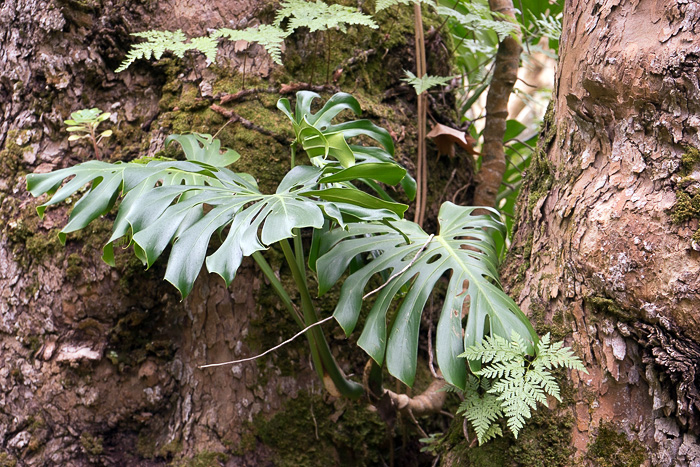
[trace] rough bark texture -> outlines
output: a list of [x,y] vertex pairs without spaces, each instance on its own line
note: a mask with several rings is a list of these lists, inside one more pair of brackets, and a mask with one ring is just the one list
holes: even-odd
[[[535,415],[516,441],[507,438],[469,449],[468,442],[457,443],[444,458],[444,465],[487,465],[700,466],[700,381],[698,377],[700,349],[700,265],[698,223],[700,216],[699,176],[700,52],[700,11],[697,2],[571,0],[566,3],[554,99],[544,121],[540,143],[521,194],[519,220],[512,249],[502,276],[511,285],[510,290],[536,324],[539,333],[551,332],[556,339],[565,339],[584,360],[589,374],[575,372],[564,378],[563,404],[552,404]],[[461,427],[455,424],[450,432],[458,437]]]
[[[115,115],[104,127],[115,130],[103,149],[107,160],[127,160],[162,150],[163,137],[172,132],[217,132],[227,119],[210,108],[219,98],[240,91],[243,54],[226,45],[215,66],[205,67],[203,58],[163,59],[156,65],[139,63],[124,74],[113,74],[132,40],[128,33],[157,28],[200,34],[213,27],[243,27],[270,20],[275,11],[264,2],[81,2],[54,0],[6,0],[0,3],[0,326],[0,465],[160,465],[170,462],[197,465],[330,465],[342,459],[354,465],[378,465],[386,454],[392,434],[366,404],[336,400],[322,394],[302,339],[280,350],[270,358],[222,369],[197,370],[196,365],[249,356],[273,346],[296,332],[295,325],[248,262],[228,290],[217,277],[202,275],[190,297],[180,303],[176,290],[162,280],[164,267],[159,264],[147,272],[128,250],[118,254],[115,270],[100,261],[102,243],[109,237],[111,218],[99,219],[83,232],[69,235],[66,245],[59,245],[56,233],[65,224],[68,208],[50,209],[42,222],[35,216],[37,203],[24,189],[24,174],[65,167],[91,158],[90,148],[67,143],[62,121],[79,108],[99,107]],[[289,154],[282,143],[292,136],[284,117],[275,108],[277,88],[310,75],[309,67],[322,67],[323,60],[312,55],[314,35],[297,34],[288,40],[284,69],[276,68],[260,47],[246,49],[246,85],[263,91],[240,96],[226,107],[241,118],[228,124],[218,137],[243,155],[236,169],[256,175],[263,190],[272,189],[289,167]],[[380,21],[392,24],[391,33],[352,29],[333,48],[332,63],[343,63],[358,50],[370,51],[359,65],[347,62],[334,86],[356,93],[368,117],[389,128],[396,137],[401,161],[412,167],[409,157],[415,154],[414,109],[398,98],[382,103],[385,88],[396,85],[402,69],[411,69],[412,14],[387,12]],[[331,343],[346,373],[361,372],[366,356],[350,351],[337,331]],[[459,162],[445,161],[434,171],[437,177],[458,169]],[[332,296],[318,302],[324,314],[332,310]],[[281,263],[272,251],[271,264],[278,269]],[[458,185],[442,194],[451,197]]]
[[[493,207],[506,169],[505,147],[503,143],[508,115],[508,102],[517,79],[522,50],[519,28],[515,37],[509,35],[500,42],[494,61],[494,70],[485,105],[486,116],[483,134],[482,157],[481,167],[477,177],[477,183],[475,188],[474,205]],[[492,12],[504,15],[511,18],[515,23],[515,11],[512,0],[490,0],[489,5]]]
[[697,190],[700,98],[698,33],[700,26],[700,10],[695,2],[571,0],[566,4],[554,102],[545,120],[540,148],[533,161],[521,199],[520,220],[509,265],[504,274],[524,309],[538,322],[539,331],[566,337],[586,363],[589,374],[573,373],[570,404],[554,410],[553,415],[573,416],[571,439],[577,459],[589,465],[638,465],[642,460],[658,466],[683,466],[700,464],[700,406],[698,370],[700,363],[699,290],[700,258],[693,235],[698,227],[698,212],[692,200]]

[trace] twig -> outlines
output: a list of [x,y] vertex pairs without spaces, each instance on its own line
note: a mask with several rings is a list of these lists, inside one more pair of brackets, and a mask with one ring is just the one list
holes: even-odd
[[460,188],[453,194],[452,201],[455,205],[456,204],[456,200],[458,195],[470,187],[471,186],[467,184]]
[[313,407],[313,399],[311,399],[310,409],[310,413],[314,424],[315,434],[316,440],[320,440],[318,432],[318,428],[317,421],[314,414]]
[[260,133],[273,138],[281,144],[286,145],[291,144],[291,141],[287,138],[257,125],[232,111],[224,108],[216,104],[212,104],[210,107],[212,111],[216,112],[231,120],[233,123],[238,122],[246,128]]
[[280,94],[289,94],[294,93],[300,90],[309,90],[317,92],[336,92],[340,89],[336,86],[330,85],[316,85],[309,83],[300,82],[296,83],[291,83],[282,85],[279,91]]
[[290,338],[278,345],[256,356],[243,359],[219,363],[203,365],[198,366],[199,369],[222,366],[241,363],[254,360],[262,357],[286,345],[305,333],[305,332],[314,327],[322,324],[334,318],[330,316],[308,326]]
[[437,373],[434,367],[433,357],[432,344],[432,321],[429,328],[428,337],[428,344],[429,364],[429,368],[431,373],[435,379],[445,379]]
[[403,268],[398,272],[389,277],[386,282],[379,287],[373,290],[366,294],[362,298],[363,300],[386,287],[391,281],[402,274],[412,266],[418,258],[423,251],[433,239],[434,235],[435,234],[431,234],[428,239],[423,245],[417,252],[412,260]]
[[[425,93],[421,93],[417,98],[418,130],[417,167],[416,182],[417,180],[416,209],[414,215],[414,221],[421,227],[424,220],[427,201],[427,171],[426,148],[426,117],[427,97]],[[416,76],[421,78],[425,76],[427,72],[425,49],[425,43],[421,7],[420,3],[414,3],[415,52],[416,58]]]
[[275,94],[279,93],[279,88],[271,87],[266,88],[252,88],[244,89],[232,94],[225,94],[220,97],[220,103],[223,105],[230,102],[239,100],[252,94],[265,93],[270,93]]
[[369,56],[374,54],[378,51],[374,48],[371,48],[357,53],[353,56],[343,61],[338,68],[342,70],[342,69],[351,68],[356,64],[361,61],[366,62]]
[[457,169],[453,169],[453,170],[447,182],[446,183],[439,199],[440,205],[445,197],[448,188],[454,178],[456,174]]
[[407,410],[408,413],[410,418],[417,428],[423,438],[429,438],[428,434],[424,431],[416,419],[414,415],[410,409]]

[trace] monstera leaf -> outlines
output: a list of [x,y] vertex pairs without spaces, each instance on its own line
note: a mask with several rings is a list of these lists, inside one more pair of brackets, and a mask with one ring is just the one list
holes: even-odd
[[[30,174],[27,180],[29,190],[36,196],[53,192],[53,197],[39,208],[40,215],[47,206],[63,201],[91,182],[91,186],[76,204],[61,235],[83,228],[97,217],[109,212],[120,194],[124,195],[115,220],[112,235],[104,249],[104,261],[114,265],[113,243],[123,237],[129,238],[136,255],[149,267],[158,259],[169,244],[173,245],[168,260],[165,278],[178,288],[184,298],[189,293],[205,261],[209,271],[219,274],[228,284],[232,281],[243,257],[268,248],[272,244],[294,236],[293,230],[308,227],[321,228],[327,218],[341,225],[347,222],[400,219],[408,206],[378,198],[356,189],[350,182],[361,177],[377,182],[395,184],[405,176],[405,170],[394,163],[381,162],[360,164],[349,168],[301,166],[293,168],[280,183],[274,194],[262,194],[251,175],[235,173],[224,167],[240,157],[235,151],[221,149],[219,141],[207,135],[172,135],[165,142],[177,141],[182,147],[187,161],[162,160],[114,164],[92,161],[48,174]],[[214,253],[207,257],[207,248],[216,233],[224,240]]]
[[[42,215],[47,207],[62,202],[73,195],[85,185],[92,182],[91,188],[77,201],[66,226],[61,230],[59,237],[63,243],[67,233],[82,229],[99,216],[109,212],[120,193],[134,192],[131,196],[127,196],[120,207],[120,212],[125,214],[133,205],[139,194],[152,188],[158,183],[165,185],[178,185],[182,184],[201,185],[218,183],[211,170],[219,170],[241,157],[234,151],[227,149],[222,153],[220,149],[220,142],[208,135],[192,134],[190,135],[173,135],[166,139],[166,145],[171,141],[179,142],[185,151],[186,161],[156,160],[127,163],[118,162],[113,164],[100,161],[91,161],[72,167],[43,174],[28,174],[27,179],[28,190],[35,196],[47,193],[54,195],[48,201],[37,208],[38,214]],[[111,254],[111,242],[116,239],[125,235],[129,226],[118,216],[114,229],[114,234],[105,251],[105,259],[108,263],[113,261]],[[62,186],[63,180],[73,177],[69,182]]]
[[[349,110],[359,116],[362,110],[356,99],[350,95],[342,92],[334,94],[316,114],[312,113],[311,106],[313,102],[320,95],[309,91],[299,91],[297,95],[294,112],[288,99],[284,98],[280,99],[277,105],[291,121],[294,128],[296,138],[295,143],[305,150],[315,165],[327,167],[340,166],[347,168],[358,162],[393,164],[400,167],[393,158],[394,150],[393,140],[387,131],[366,120],[354,120],[338,124],[331,124],[335,117],[344,110]],[[415,180],[409,175],[405,173],[400,182],[409,199],[415,199]],[[348,144],[347,139],[362,135],[379,143],[379,147],[368,147]],[[380,186],[369,179],[359,179],[388,201],[394,201]]]
[[315,114],[311,112],[311,105],[316,98],[321,98],[318,94],[308,91],[301,91],[297,93],[295,110],[293,114],[289,100],[285,98],[279,99],[277,106],[289,118],[293,125],[296,137],[295,143],[302,147],[316,163],[320,165],[320,159],[324,159],[329,156],[337,160],[344,167],[349,167],[355,164],[355,155],[345,139],[361,135],[366,136],[380,143],[387,152],[393,155],[394,147],[393,142],[388,132],[367,120],[355,120],[335,125],[331,124],[332,120],[343,110],[349,109],[356,115],[361,115],[360,105],[354,97],[345,93],[337,93],[331,97],[319,111]]
[[[467,371],[464,359],[458,357],[466,347],[480,342],[485,335],[510,336],[513,331],[528,338],[531,351],[537,340],[536,333],[525,316],[498,285],[498,256],[493,235],[503,235],[503,225],[492,215],[474,215],[474,207],[460,207],[448,202],[441,207],[439,215],[440,233],[431,238],[417,224],[407,221],[396,221],[383,224],[350,224],[346,230],[334,229],[321,238],[320,257],[317,262],[320,294],[327,292],[340,278],[357,254],[374,258],[344,280],[334,315],[347,334],[353,331],[358,321],[367,283],[374,275],[387,270],[391,273],[388,283],[378,293],[357,343],[380,365],[385,359],[390,373],[408,385],[413,385],[416,367],[419,327],[422,311],[436,282],[447,273],[451,274],[437,328],[436,346],[437,360],[446,380],[457,387],[465,388]],[[390,332],[387,337],[387,312],[394,298],[404,290],[405,295],[394,317]],[[462,328],[462,309],[468,296],[468,313],[466,328]],[[470,362],[473,371],[480,369],[479,362]]]

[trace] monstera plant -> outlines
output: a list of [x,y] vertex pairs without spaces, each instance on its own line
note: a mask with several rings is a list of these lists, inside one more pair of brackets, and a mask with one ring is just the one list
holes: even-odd
[[[500,287],[497,270],[499,255],[497,246],[504,229],[495,211],[444,203],[439,214],[440,231],[431,236],[414,223],[402,218],[408,206],[394,201],[381,186],[401,184],[410,199],[415,195],[415,182],[393,158],[394,144],[388,132],[365,119],[333,123],[339,113],[347,109],[359,116],[360,106],[350,94],[333,95],[317,113],[310,109],[317,93],[299,92],[294,111],[287,99],[280,99],[278,106],[289,118],[296,134],[290,149],[292,167],[272,193],[262,193],[251,175],[234,171],[240,154],[220,147],[220,142],[207,134],[171,135],[165,144],[179,143],[186,160],[141,158],[130,163],[91,161],[45,174],[30,174],[26,186],[35,197],[48,193],[50,198],[37,209],[41,216],[46,208],[75,195],[87,185],[60,235],[63,242],[68,233],[84,228],[97,217],[110,213],[119,199],[112,235],[104,249],[104,261],[114,264],[113,246],[118,241],[131,244],[137,257],[150,267],[171,244],[165,276],[186,298],[203,266],[229,283],[233,280],[244,256],[252,256],[295,321],[306,331],[315,368],[329,392],[359,398],[364,387],[346,378],[333,358],[320,326],[311,326],[319,320],[306,279],[309,268],[317,274],[321,295],[344,277],[334,316],[348,335],[357,327],[363,299],[375,299],[358,342],[379,366],[385,362],[391,374],[411,386],[415,377],[420,315],[438,280],[450,277],[437,329],[437,360],[447,382],[464,389],[469,371],[479,372],[481,362],[461,357],[466,348],[493,334],[507,339],[514,333],[523,337],[528,350],[533,353],[539,341],[529,321]],[[281,248],[300,294],[300,306],[295,305],[262,253],[276,244]],[[377,275],[385,285],[367,294],[368,283]],[[301,233],[305,229],[312,229],[311,243],[305,247]],[[393,300],[401,300],[396,314],[387,313]],[[306,151],[308,163],[299,165],[298,150]],[[375,142],[374,146],[358,145],[358,140]],[[213,236],[218,246],[208,255]],[[465,306],[468,310],[465,327],[462,313]]]

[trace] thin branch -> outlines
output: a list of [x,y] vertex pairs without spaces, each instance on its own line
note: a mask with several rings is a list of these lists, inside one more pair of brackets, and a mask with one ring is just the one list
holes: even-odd
[[433,327],[431,322],[428,333],[428,344],[429,364],[429,368],[431,373],[435,379],[445,379],[437,373],[434,367],[434,361],[432,347],[432,333]]
[[333,315],[323,319],[308,326],[290,338],[278,345],[256,356],[243,359],[219,363],[202,365],[198,366],[199,369],[222,366],[241,363],[258,359],[288,344],[312,328],[333,319]]
[[246,128],[273,138],[281,144],[285,145],[289,145],[292,141],[281,135],[277,134],[258,125],[249,120],[246,119],[232,111],[224,108],[216,104],[212,104],[210,107],[212,111],[216,112],[229,119],[233,122],[238,122]]
[[[486,115],[485,128],[483,132],[482,159],[482,164],[478,175],[473,204],[477,206],[494,206],[499,189],[506,167],[505,154],[503,140],[505,133],[508,114],[508,101],[516,81],[522,47],[519,42],[521,35],[519,27],[514,35],[510,35],[500,42],[494,63],[494,70],[486,101]],[[515,20],[515,11],[512,0],[489,0],[489,5],[492,12],[500,14]]]
[[[417,103],[418,125],[417,170],[416,179],[417,183],[416,202],[416,209],[414,215],[414,221],[421,227],[424,220],[427,202],[427,179],[426,140],[426,121],[427,95],[423,93],[417,96]],[[422,15],[420,3],[414,3],[415,52],[416,62],[416,75],[420,78],[424,77],[427,72],[427,67]]]
[[421,254],[432,240],[435,234],[431,234],[428,239],[418,251],[415,255],[413,259],[403,268],[398,272],[389,277],[385,283],[379,287],[371,291],[363,296],[363,300],[386,287],[391,281],[402,274],[412,266]]

